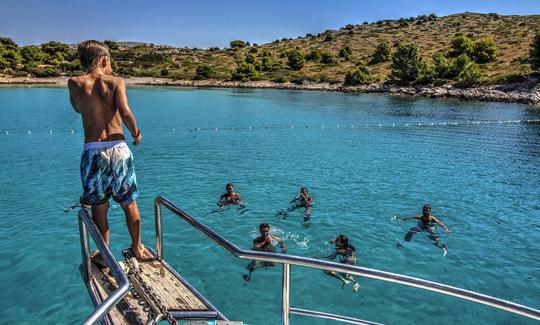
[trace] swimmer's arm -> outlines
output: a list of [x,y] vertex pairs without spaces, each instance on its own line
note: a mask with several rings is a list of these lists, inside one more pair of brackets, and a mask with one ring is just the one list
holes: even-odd
[[77,108],[72,95],[71,93],[74,86],[74,81],[71,80],[71,77],[68,81],[68,85],[70,101],[71,105],[75,112],[80,113],[80,112]]
[[280,245],[281,249],[282,254],[283,253],[286,253],[286,246],[281,238],[275,237],[273,238],[278,241]]
[[434,222],[438,224],[440,226],[447,232],[449,232],[450,231],[446,225],[433,216],[432,217]]
[[419,215],[411,217],[409,217],[401,218],[401,221],[405,221],[413,219],[421,219]]
[[142,139],[142,136],[137,124],[136,120],[129,106],[127,96],[126,88],[125,84],[123,80],[119,78],[116,88],[115,95],[115,104],[121,116],[124,123],[130,132],[135,144],[139,144]]

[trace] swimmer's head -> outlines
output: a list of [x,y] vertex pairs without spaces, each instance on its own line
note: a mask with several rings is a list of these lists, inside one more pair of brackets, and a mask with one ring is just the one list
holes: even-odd
[[265,223],[261,223],[263,224],[260,224],[259,228],[261,235],[267,235],[269,234],[269,230],[270,228],[269,224]]
[[427,204],[425,204],[422,209],[422,213],[424,216],[428,216],[431,214],[432,208],[431,210],[431,205]]
[[344,235],[338,235],[335,241],[336,246],[341,247],[347,247],[348,245],[348,237]]
[[226,189],[227,193],[232,193],[234,190],[234,185],[232,183],[228,183],[226,186]]
[[302,187],[300,190],[300,191],[302,194],[307,195],[308,193],[308,189],[306,187]]

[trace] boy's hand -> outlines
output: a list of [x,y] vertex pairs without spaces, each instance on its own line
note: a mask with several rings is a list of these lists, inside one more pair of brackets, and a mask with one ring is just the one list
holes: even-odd
[[142,140],[142,134],[139,129],[137,134],[135,137],[132,133],[133,140],[133,144],[135,145],[138,145]]

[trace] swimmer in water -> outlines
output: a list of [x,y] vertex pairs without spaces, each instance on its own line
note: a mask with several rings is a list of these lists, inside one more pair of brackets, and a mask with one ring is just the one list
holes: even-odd
[[[264,224],[260,224],[259,228],[261,236],[260,236],[253,240],[253,250],[260,251],[272,252],[276,253],[276,247],[280,246],[282,255],[286,253],[286,247],[282,239],[279,238],[270,234],[270,226],[266,223],[262,223]],[[247,267],[249,273],[243,276],[244,280],[248,282],[251,280],[251,274],[256,268],[274,266],[277,264],[271,262],[257,261],[252,261]]]
[[[340,257],[340,263],[352,265],[356,265],[356,251],[354,246],[350,245],[348,241],[348,237],[344,235],[340,235],[335,239],[330,241],[330,243],[335,244],[335,251],[330,255],[325,258],[334,259],[339,255]],[[349,274],[347,273],[331,271],[323,271],[327,274],[338,279],[343,282],[342,288],[346,288],[344,287],[351,282],[355,283],[352,288],[353,292],[357,292],[360,287],[359,283]]]
[[306,187],[302,187],[298,195],[294,197],[291,201],[291,206],[287,210],[279,211],[276,215],[283,215],[285,219],[289,212],[293,211],[300,208],[305,208],[304,218],[304,222],[310,221],[313,200],[308,194],[308,190]]
[[243,201],[242,201],[239,193],[235,192],[234,191],[234,186],[231,182],[226,185],[226,193],[222,195],[221,196],[218,204],[220,209],[224,208],[227,205],[231,204],[235,204],[239,205],[241,209],[247,206],[246,205]]
[[434,241],[434,245],[442,250],[442,254],[444,257],[447,253],[447,245],[440,242],[440,237],[436,234],[435,224],[436,224],[443,228],[446,232],[450,232],[447,226],[442,222],[438,220],[435,216],[431,215],[432,210],[430,204],[425,204],[422,209],[422,214],[413,217],[400,219],[403,221],[413,219],[419,219],[417,226],[410,228],[403,239],[407,242],[411,241],[413,235],[419,232],[426,232],[428,233],[427,237]]

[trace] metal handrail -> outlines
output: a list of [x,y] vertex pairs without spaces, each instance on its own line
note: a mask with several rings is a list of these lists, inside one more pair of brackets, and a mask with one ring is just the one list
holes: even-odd
[[[331,271],[348,273],[375,279],[406,285],[436,292],[483,304],[534,319],[540,320],[540,311],[526,306],[472,291],[414,277],[368,268],[344,264],[305,257],[267,252],[241,249],[220,235],[179,208],[167,199],[159,195],[154,201],[157,257],[160,261],[163,257],[163,238],[161,216],[161,209],[162,205],[236,257],[243,259],[257,260],[261,261],[279,263],[284,265],[283,276],[283,304],[282,308],[283,318],[283,324],[288,325],[288,317],[291,313],[322,317],[323,313],[293,308],[289,307],[289,265],[294,265]],[[324,313],[324,318],[330,318],[343,321],[347,319],[351,322],[352,318]],[[358,319],[358,324],[369,323]]]
[[89,232],[94,241],[111,273],[119,285],[118,288],[96,307],[94,311],[89,315],[83,323],[85,325],[96,324],[105,317],[108,312],[130,291],[130,283],[126,275],[106,244],[101,234],[95,225],[86,209],[81,209],[78,214],[80,236],[83,265],[83,275],[86,282],[90,282],[91,272],[91,264],[88,238],[87,233]]

